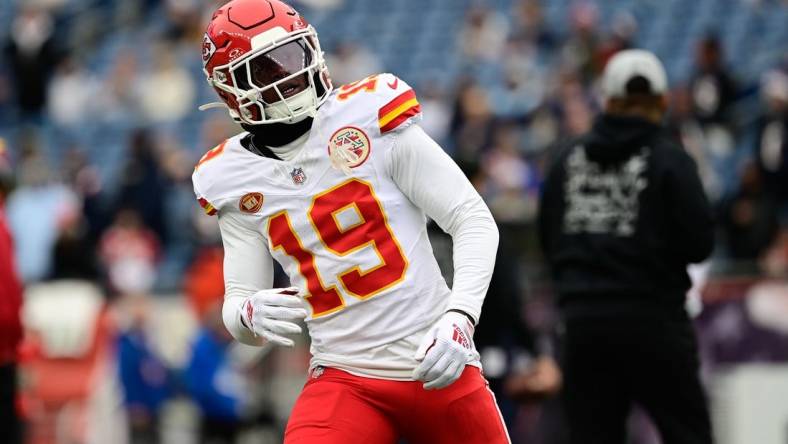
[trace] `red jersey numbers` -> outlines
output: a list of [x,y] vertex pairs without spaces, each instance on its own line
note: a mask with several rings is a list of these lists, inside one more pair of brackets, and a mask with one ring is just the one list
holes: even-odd
[[[308,213],[310,221],[324,247],[333,254],[342,257],[366,247],[373,248],[380,260],[379,264],[364,272],[358,263],[337,274],[337,278],[345,292],[361,299],[369,298],[401,282],[405,275],[408,263],[388,223],[385,213],[370,184],[357,179],[351,179],[316,196]],[[281,212],[269,219],[268,234],[274,249],[282,249],[299,263],[299,270],[306,280],[309,294],[306,298],[312,307],[315,318],[344,308],[344,301],[334,286],[326,288],[315,265],[314,253],[305,249],[291,225],[287,213]],[[358,221],[348,226],[341,226],[338,215],[346,211],[355,211]]]
[[[363,299],[374,295],[399,282],[404,276],[407,266],[407,262],[401,249],[390,228],[380,203],[376,198],[370,184],[354,179],[342,184],[315,197],[312,207],[309,212],[309,218],[327,249],[338,256],[345,256],[364,247],[372,246],[381,260],[380,264],[367,271],[361,271],[359,266],[354,266],[339,275],[339,280],[350,294]],[[341,227],[336,215],[353,206],[361,221],[349,227]]]
[[199,161],[195,167],[195,170],[199,168],[203,164],[208,161],[215,158],[222,154],[226,144],[228,143],[225,140],[223,143],[205,153]]
[[300,273],[305,277],[309,294],[306,298],[312,307],[313,316],[324,315],[338,310],[345,306],[344,301],[335,286],[326,288],[316,268],[314,254],[304,248],[297,234],[293,229],[287,212],[283,211],[269,218],[268,233],[273,249],[281,249],[298,262]]
[[378,76],[377,74],[361,80],[349,83],[340,87],[337,97],[338,100],[343,101],[362,91],[373,92],[377,88]]

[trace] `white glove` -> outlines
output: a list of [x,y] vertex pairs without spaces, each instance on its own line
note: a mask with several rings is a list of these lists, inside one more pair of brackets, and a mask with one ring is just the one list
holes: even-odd
[[469,318],[461,313],[451,311],[444,314],[433,326],[425,336],[414,357],[420,363],[411,376],[416,380],[425,381],[424,388],[428,390],[443,388],[451,384],[460,377],[467,363],[471,362],[476,354],[472,339],[474,327]]
[[241,323],[250,330],[255,336],[259,336],[270,342],[281,345],[291,347],[295,344],[293,340],[281,335],[301,334],[301,327],[292,321],[304,319],[307,315],[301,298],[299,289],[295,287],[261,290],[244,300],[241,306]]

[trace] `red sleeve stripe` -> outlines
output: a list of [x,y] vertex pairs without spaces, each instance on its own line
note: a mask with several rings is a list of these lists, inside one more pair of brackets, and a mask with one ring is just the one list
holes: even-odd
[[418,115],[421,111],[420,105],[417,103],[403,112],[381,127],[381,134],[388,132],[396,128],[411,117]]
[[386,116],[403,104],[411,100],[416,100],[416,96],[413,89],[408,89],[385,105],[379,110],[379,119],[382,120]]
[[218,212],[217,211],[208,201],[203,198],[198,198],[198,201],[201,207],[202,207],[206,214],[210,215],[214,215]]

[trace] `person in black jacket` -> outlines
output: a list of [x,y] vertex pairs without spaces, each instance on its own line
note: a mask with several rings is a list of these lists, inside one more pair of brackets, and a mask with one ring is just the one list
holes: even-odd
[[623,444],[626,439],[626,422],[631,405],[637,403],[650,414],[666,444],[712,444],[709,412],[698,374],[699,366],[694,332],[684,308],[685,296],[691,285],[686,266],[707,259],[713,248],[712,214],[698,175],[696,165],[680,144],[669,136],[662,123],[666,108],[667,79],[661,63],[652,53],[641,50],[625,50],[613,57],[605,69],[602,86],[606,97],[605,109],[589,133],[560,147],[546,179],[539,214],[540,240],[550,268],[565,329],[563,367],[565,382],[563,396],[573,444]]

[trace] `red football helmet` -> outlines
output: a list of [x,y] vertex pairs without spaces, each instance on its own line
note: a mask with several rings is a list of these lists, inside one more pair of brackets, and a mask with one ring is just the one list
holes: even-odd
[[278,0],[231,0],[214,13],[205,33],[202,46],[203,63],[208,82],[216,90],[223,102],[202,105],[201,109],[226,105],[232,118],[238,122],[252,125],[278,122],[293,123],[315,114],[318,108],[329,96],[332,86],[315,30],[290,6]]

